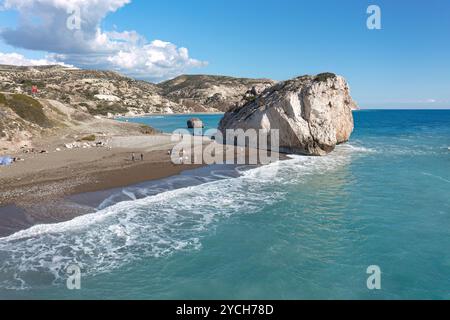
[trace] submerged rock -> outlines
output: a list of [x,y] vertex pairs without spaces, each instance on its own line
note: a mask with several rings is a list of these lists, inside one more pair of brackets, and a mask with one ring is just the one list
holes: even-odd
[[187,124],[188,128],[192,129],[203,128],[203,123],[200,119],[196,118],[192,118],[187,121]]
[[350,95],[347,83],[343,77],[328,73],[313,76],[304,76],[279,83],[265,90],[253,100],[242,106],[229,111],[224,116],[219,125],[219,129],[225,137],[225,129],[267,129],[279,129],[279,152],[322,156],[334,151],[335,145],[348,141],[354,127],[352,111],[357,106]]

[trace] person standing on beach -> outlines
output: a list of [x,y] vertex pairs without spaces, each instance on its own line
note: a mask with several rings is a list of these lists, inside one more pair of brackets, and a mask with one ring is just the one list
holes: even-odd
[[180,163],[180,164],[184,164],[184,156],[185,152],[183,147],[181,150]]
[[135,159],[135,155],[136,154],[132,153],[132,160],[134,163]]
[[141,156],[141,161],[145,160],[144,159],[144,156],[141,152],[140,158]]

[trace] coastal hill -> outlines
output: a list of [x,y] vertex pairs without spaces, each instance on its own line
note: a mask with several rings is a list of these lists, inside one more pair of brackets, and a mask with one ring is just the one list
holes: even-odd
[[16,66],[0,65],[0,154],[14,152],[25,146],[35,145],[46,137],[66,137],[69,141],[91,135],[104,136],[146,134],[155,132],[152,128],[110,120],[114,116],[132,116],[149,114],[196,113],[203,112],[229,112],[233,115],[244,106],[261,104],[261,95],[286,83],[265,79],[236,78],[224,76],[200,75],[185,75],[157,84],[133,79],[112,71],[85,70],[60,66],[20,67]]
[[200,109],[215,110],[225,112],[235,107],[245,104],[248,100],[253,99],[259,94],[267,88],[273,86],[276,82],[269,79],[259,79],[237,78],[222,76],[200,75],[183,75],[157,85],[161,89],[160,93],[166,98],[183,105],[196,109]]
[[153,134],[157,132],[148,126],[116,121],[105,117],[95,116],[89,113],[52,99],[35,99],[25,94],[11,93],[0,93],[0,155],[4,153],[16,153],[21,149],[39,148],[41,150],[48,150],[54,140],[59,145],[79,140],[86,142],[117,135],[132,135]]
[[59,66],[21,67],[0,65],[0,92],[19,93],[31,93],[32,87],[36,86],[38,90],[36,97],[55,100],[74,108],[95,115],[136,115],[148,113],[163,113],[214,112],[225,111],[244,101],[244,96],[251,96],[251,89],[273,85],[275,81],[264,79],[251,79],[201,75],[183,76],[158,84],[133,79],[111,71],[104,71],[84,70]]

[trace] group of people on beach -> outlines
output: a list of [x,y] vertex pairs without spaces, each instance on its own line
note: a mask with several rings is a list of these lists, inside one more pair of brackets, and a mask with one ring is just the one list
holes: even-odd
[[[132,153],[131,158],[133,162],[137,160],[136,159],[135,153]],[[140,155],[140,160],[142,161],[144,160],[144,156],[142,152]]]
[[[188,159],[187,155],[185,158],[185,150],[183,147],[180,152],[178,154],[179,158],[178,159],[178,164],[184,164],[185,160],[189,160]],[[172,150],[168,150],[167,154],[171,157],[172,157]]]

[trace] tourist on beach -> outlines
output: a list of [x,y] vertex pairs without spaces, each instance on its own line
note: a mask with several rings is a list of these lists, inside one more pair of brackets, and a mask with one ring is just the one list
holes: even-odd
[[145,160],[144,159],[144,155],[141,153],[140,157],[141,155],[141,161]]
[[132,160],[134,163],[135,159],[135,155],[136,154],[132,153]]
[[185,151],[183,147],[181,150],[180,160],[180,164],[184,164],[184,159]]

